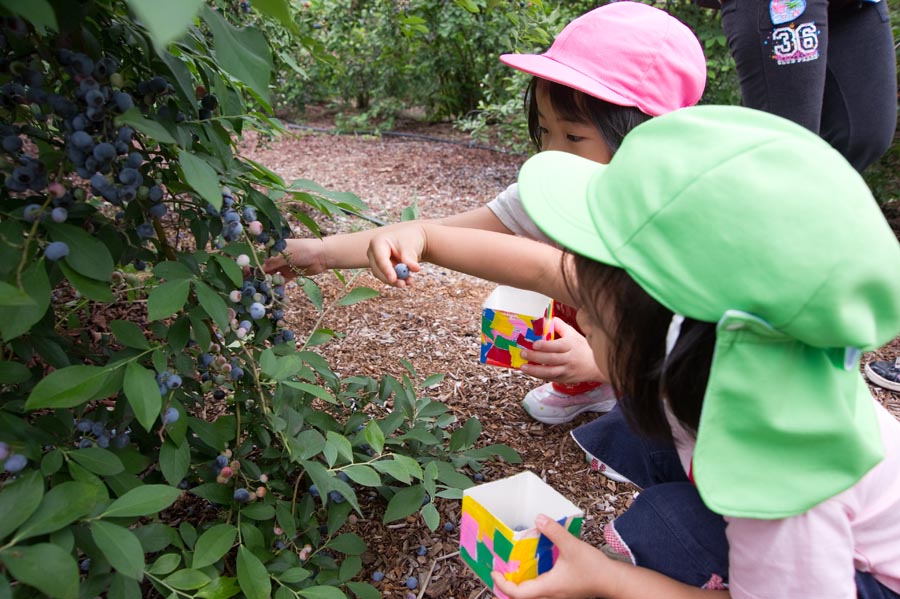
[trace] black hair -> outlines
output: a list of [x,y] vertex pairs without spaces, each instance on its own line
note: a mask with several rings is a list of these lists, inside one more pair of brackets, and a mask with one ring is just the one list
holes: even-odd
[[623,269],[597,262],[577,254],[565,253],[563,259],[563,272],[566,286],[592,321],[602,327],[610,339],[608,376],[617,393],[623,414],[634,430],[647,436],[664,439],[671,438],[671,431],[663,409],[662,398],[666,397],[673,415],[692,433],[696,435],[715,345],[715,324],[686,318],[677,341],[668,359],[665,354],[665,341],[673,313],[649,295]]
[[537,77],[533,77],[526,91],[524,101],[528,122],[529,136],[537,151],[541,151],[541,136],[537,100],[538,87],[546,87],[553,110],[563,118],[577,122],[587,122],[593,124],[600,133],[612,153],[617,151],[625,135],[638,125],[652,118],[635,107],[617,105],[586,94],[573,88]]

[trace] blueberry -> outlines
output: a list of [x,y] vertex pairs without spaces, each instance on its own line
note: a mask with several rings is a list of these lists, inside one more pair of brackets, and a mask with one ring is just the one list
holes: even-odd
[[90,558],[85,558],[80,562],[79,567],[82,572],[88,572],[90,568],[91,562]]
[[113,97],[115,103],[118,110],[123,113],[125,112],[134,106],[133,99],[130,94],[123,92],[116,92]]
[[89,439],[87,438],[83,438],[79,441],[78,446],[78,448],[82,449],[84,448],[88,448],[93,446],[93,442]]
[[149,188],[148,199],[149,197],[150,201],[155,203],[161,201],[163,197],[163,191],[161,187],[155,185]]
[[243,320],[239,323],[239,327],[244,329],[248,331],[252,328],[252,324],[248,321],[247,320]]
[[342,494],[335,490],[333,490],[328,493],[328,498],[331,502],[339,504],[345,502],[346,500]]
[[250,222],[257,220],[257,214],[254,207],[248,206],[243,209],[242,214],[245,221]]
[[476,482],[483,482],[485,478],[483,473],[474,473],[473,480]]
[[16,454],[7,458],[4,465],[4,471],[11,473],[16,473],[22,470],[27,464],[27,459],[24,455]]
[[51,218],[54,222],[58,223],[62,223],[66,221],[68,216],[68,212],[66,208],[60,207],[55,207],[51,212]]
[[2,141],[2,146],[4,150],[9,153],[14,153],[21,149],[23,144],[20,138],[16,135],[9,135],[4,137]]
[[170,406],[166,411],[164,417],[164,421],[167,425],[175,422],[179,419],[180,415],[176,408]]
[[86,419],[80,419],[76,424],[76,428],[79,432],[86,433],[90,431],[93,425],[93,421]]
[[309,488],[309,494],[313,496],[314,497],[318,497],[320,494],[315,484],[312,484]]
[[89,149],[93,146],[94,141],[91,135],[82,130],[78,130],[71,135],[70,140],[77,150],[85,151]]
[[96,437],[102,435],[105,431],[105,427],[103,423],[99,422],[93,422],[91,429],[91,433]]
[[110,443],[110,437],[106,434],[101,434],[97,439],[97,445],[100,447],[105,449],[109,447]]
[[444,525],[444,529],[445,531],[450,533],[454,532],[455,528],[454,524],[450,522],[446,522]]
[[115,147],[111,144],[107,142],[103,142],[96,145],[93,150],[93,155],[95,159],[101,162],[112,160],[116,155]]
[[216,457],[216,465],[220,467],[221,468],[227,466],[229,462],[228,458],[224,455],[220,455]]
[[250,492],[244,488],[240,488],[235,491],[233,496],[234,500],[240,503],[247,503],[250,499]]
[[130,438],[128,434],[124,433],[114,438],[113,442],[115,447],[120,449],[124,449],[126,447],[130,444]]
[[125,164],[127,168],[137,169],[142,165],[144,161],[143,156],[140,152],[134,151],[128,154],[128,156],[126,159]]
[[166,379],[166,385],[168,389],[173,390],[179,388],[182,384],[182,380],[180,376],[176,374],[173,374]]
[[241,379],[244,375],[243,369],[239,367],[234,367],[231,372],[230,377],[232,381],[236,381]]
[[407,265],[403,263],[399,263],[395,266],[395,270],[398,280],[405,280],[409,277],[410,273],[409,269]]
[[0,442],[0,460],[5,460],[9,455],[9,449],[8,445],[4,442]]
[[249,306],[249,313],[251,317],[255,320],[262,319],[265,315],[266,311],[265,306],[258,302],[255,302]]
[[45,251],[45,257],[49,260],[56,261],[61,259],[69,254],[69,250],[68,245],[64,242],[52,242],[47,247]]
[[412,576],[408,577],[405,584],[408,589],[416,589],[418,586],[418,580],[415,576]]
[[109,186],[109,183],[106,177],[100,173],[95,173],[90,179],[91,187],[97,191],[101,191]]
[[383,580],[384,578],[384,573],[379,570],[380,571],[375,571],[372,575],[372,580],[375,582],[379,582]]
[[135,260],[133,264],[135,269],[139,271],[144,271],[147,267],[147,263],[142,260]]
[[28,222],[31,223],[38,219],[41,211],[41,206],[38,204],[30,204],[25,207],[23,214],[24,219]]
[[138,236],[143,239],[148,239],[154,237],[155,231],[152,224],[146,222],[142,223],[136,227],[136,232]]
[[420,556],[425,556],[427,553],[427,549],[424,545],[420,545],[417,551],[417,555]]

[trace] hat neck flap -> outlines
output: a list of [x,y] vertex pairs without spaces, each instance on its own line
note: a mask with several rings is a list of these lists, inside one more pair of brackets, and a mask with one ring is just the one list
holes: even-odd
[[721,515],[762,519],[777,519],[799,514],[852,486],[884,457],[872,397],[858,369],[858,350],[841,348],[824,349],[811,347],[772,328],[767,322],[744,312],[730,310],[719,320],[714,355],[698,429],[693,465],[694,480],[706,505]]

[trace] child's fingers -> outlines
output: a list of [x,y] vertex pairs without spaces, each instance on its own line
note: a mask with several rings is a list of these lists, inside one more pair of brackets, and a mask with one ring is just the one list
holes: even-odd
[[553,329],[556,337],[565,337],[573,334],[580,335],[578,331],[568,323],[558,317],[553,317]]

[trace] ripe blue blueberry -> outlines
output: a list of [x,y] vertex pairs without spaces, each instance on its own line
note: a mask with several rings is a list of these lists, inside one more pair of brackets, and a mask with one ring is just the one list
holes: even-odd
[[475,482],[483,482],[485,478],[483,473],[478,472],[480,473],[475,473],[474,477],[473,478]]
[[7,458],[4,465],[4,471],[11,473],[16,473],[22,470],[27,464],[27,458],[23,455],[19,454],[15,454]]
[[158,203],[151,206],[148,211],[150,215],[156,218],[162,218],[166,214],[168,210],[166,205],[162,203]]
[[105,449],[109,447],[110,443],[110,437],[106,434],[101,434],[97,439],[97,445],[100,447]]
[[45,250],[45,256],[48,260],[55,261],[62,259],[69,254],[69,247],[65,242],[57,241],[49,244]]
[[148,239],[154,237],[155,231],[152,224],[146,222],[142,223],[136,227],[136,232],[139,238]]
[[383,580],[384,578],[384,573],[379,570],[380,571],[375,571],[372,575],[372,580],[375,582],[379,582]]
[[93,425],[93,421],[88,419],[80,419],[76,424],[76,428],[79,432],[86,433],[90,431]]
[[409,269],[407,265],[403,263],[398,263],[395,267],[395,272],[399,280],[405,280],[409,277],[410,273]]
[[425,556],[427,553],[427,549],[424,545],[420,545],[417,551],[417,555],[420,556]]
[[26,221],[30,223],[34,222],[39,217],[41,210],[41,206],[38,204],[30,204],[25,207],[23,212],[23,216]]
[[455,526],[454,524],[450,522],[446,522],[444,525],[444,530],[451,533],[455,531]]
[[51,212],[51,218],[54,222],[58,223],[62,223],[66,221],[68,216],[68,212],[66,208],[60,207],[55,207]]
[[318,490],[315,484],[311,484],[309,488],[309,494],[313,496],[313,497],[317,497],[320,495]]
[[241,488],[234,491],[233,497],[237,502],[242,503],[247,503],[250,499],[250,493],[246,488]]
[[345,502],[346,500],[342,494],[339,491],[333,490],[328,493],[328,498],[331,502],[339,504]]
[[165,383],[169,390],[173,390],[179,388],[182,384],[182,380],[180,376],[176,374],[173,374],[166,379]]
[[85,558],[80,562],[79,567],[82,572],[88,572],[90,568],[91,562],[90,558]]
[[262,319],[265,315],[266,311],[265,306],[258,302],[255,302],[249,306],[249,313],[251,317],[255,320]]
[[240,380],[244,375],[243,369],[239,367],[233,367],[230,376],[231,380],[234,381]]
[[407,578],[406,583],[405,583],[407,588],[411,590],[416,589],[418,586],[418,580],[415,576],[411,576]]
[[220,468],[225,466],[228,465],[228,458],[224,455],[220,455],[216,457],[216,463]]
[[93,442],[88,438],[82,438],[77,445],[80,449],[92,447],[93,446]]
[[113,442],[115,447],[120,449],[124,449],[126,447],[130,444],[130,436],[126,433],[124,433],[114,438]]
[[245,330],[250,331],[253,325],[249,322],[251,321],[243,320],[239,323],[239,327],[242,328],[247,329]]
[[175,422],[179,419],[180,415],[176,408],[170,406],[166,411],[164,417],[164,421],[167,425]]
[[95,436],[99,436],[105,433],[105,425],[101,422],[93,422],[91,429],[91,433]]

